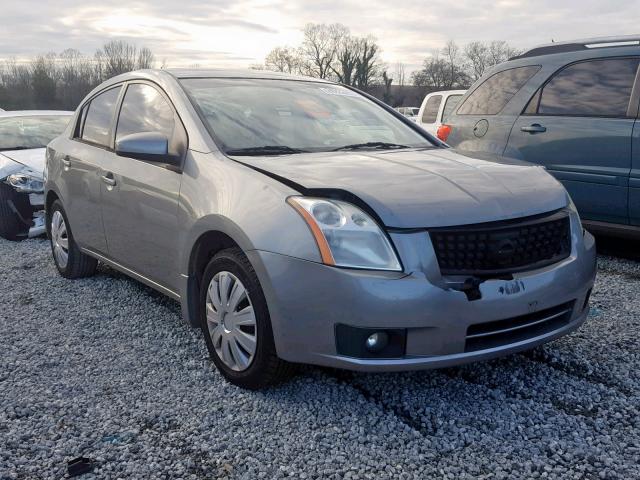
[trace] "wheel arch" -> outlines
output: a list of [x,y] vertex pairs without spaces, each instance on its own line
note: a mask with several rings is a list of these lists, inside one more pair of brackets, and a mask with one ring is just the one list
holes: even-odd
[[183,277],[186,277],[186,283],[183,287],[182,311],[186,321],[193,327],[199,327],[198,314],[198,302],[200,297],[201,279],[205,269],[211,259],[219,252],[228,248],[239,248],[245,252],[254,248],[240,228],[228,220],[211,228],[200,231],[191,245],[185,267]]

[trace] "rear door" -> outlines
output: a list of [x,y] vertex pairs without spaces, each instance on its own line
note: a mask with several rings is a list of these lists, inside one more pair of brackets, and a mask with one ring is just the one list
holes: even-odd
[[640,68],[639,73],[636,78],[636,82],[632,96],[632,109],[635,104],[637,117],[634,126],[632,137],[632,167],[629,182],[629,207],[630,223],[636,226],[640,226]]
[[509,108],[505,108],[514,97],[540,69],[540,65],[528,65],[503,70],[489,76],[476,87],[472,87],[471,92],[465,98],[447,123],[452,127],[449,135],[446,140],[448,144],[457,149],[468,152],[487,152],[501,156],[508,141],[509,133],[519,113],[520,109],[514,112]]
[[[173,291],[177,291],[177,213],[182,173],[168,166],[118,155],[114,152],[108,152],[104,161],[102,174],[107,180],[102,185],[102,213],[110,258],[152,281]],[[144,82],[127,84],[115,130],[115,142],[127,135],[145,132],[157,132],[165,135],[169,140],[169,154],[183,155],[186,148],[186,132],[171,103],[161,90],[152,84]]]
[[514,125],[504,155],[543,165],[565,185],[584,219],[617,223],[629,223],[628,198],[629,175],[631,168],[631,139],[636,113],[631,107],[631,99],[634,82],[638,71],[639,59],[634,57],[596,59],[574,63],[560,69],[538,90]]
[[80,245],[100,253],[106,253],[107,249],[101,213],[101,169],[109,146],[114,117],[121,86],[117,86],[106,90],[93,97],[81,110],[75,130],[73,141],[66,143],[68,150],[60,153],[62,157],[62,170],[60,174],[60,187],[65,210],[76,242]]

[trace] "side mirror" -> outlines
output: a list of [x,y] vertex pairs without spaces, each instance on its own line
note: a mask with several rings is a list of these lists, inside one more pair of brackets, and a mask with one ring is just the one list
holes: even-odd
[[172,165],[177,165],[180,159],[174,155],[170,155],[168,151],[168,139],[165,135],[158,132],[141,132],[127,135],[116,141],[115,152],[118,156],[128,157],[147,161],[167,164]]

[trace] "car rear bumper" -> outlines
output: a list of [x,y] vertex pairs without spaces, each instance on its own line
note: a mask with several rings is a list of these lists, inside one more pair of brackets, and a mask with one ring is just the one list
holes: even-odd
[[[587,232],[578,242],[574,234],[572,255],[556,264],[534,271],[514,274],[512,280],[488,280],[480,284],[481,299],[470,301],[464,293],[434,280],[427,269],[410,273],[376,272],[336,268],[269,252],[253,251],[247,253],[259,276],[269,307],[278,355],[287,361],[366,371],[393,371],[444,367],[492,358],[531,348],[559,337],[575,329],[585,321],[588,311],[588,299],[595,277],[595,241]],[[392,358],[367,358],[340,353],[336,344],[336,330],[339,325],[369,329],[395,329],[405,333],[403,354]],[[540,320],[535,315],[568,304],[566,317],[541,326],[529,327],[515,335],[499,333],[485,346],[468,338],[471,332],[493,325],[496,332]]]

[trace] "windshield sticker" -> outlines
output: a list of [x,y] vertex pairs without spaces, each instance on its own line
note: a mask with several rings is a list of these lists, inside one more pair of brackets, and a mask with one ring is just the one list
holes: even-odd
[[361,97],[357,93],[347,89],[341,88],[320,87],[320,90],[324,93],[328,95],[333,95],[353,97]]

